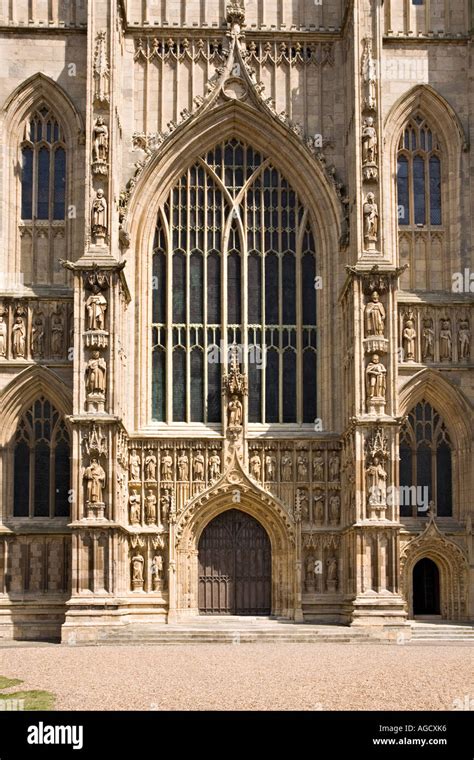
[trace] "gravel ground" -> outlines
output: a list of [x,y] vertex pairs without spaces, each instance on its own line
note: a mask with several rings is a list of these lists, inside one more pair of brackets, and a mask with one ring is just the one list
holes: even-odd
[[414,646],[343,644],[269,644],[220,645],[74,647],[60,646],[7,648],[0,650],[0,675],[24,679],[21,689],[39,689],[53,692],[57,696],[56,707],[61,710],[282,710],[452,710],[454,699],[474,698],[474,686],[472,680],[473,650],[460,646]]

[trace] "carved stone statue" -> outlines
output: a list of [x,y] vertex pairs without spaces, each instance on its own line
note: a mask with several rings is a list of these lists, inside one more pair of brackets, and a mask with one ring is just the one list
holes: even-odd
[[44,358],[45,322],[42,312],[38,312],[34,315],[31,336],[31,353],[34,358]]
[[441,327],[439,335],[440,357],[441,361],[446,360],[450,361],[452,358],[452,336],[450,320],[441,320]]
[[88,394],[99,394],[104,395],[106,388],[106,363],[104,359],[100,357],[100,353],[97,351],[92,352],[92,358],[87,362],[86,369],[86,389]]
[[305,585],[306,591],[310,592],[314,592],[315,588],[315,562],[314,557],[311,556],[306,559],[305,566]]
[[369,398],[385,399],[386,387],[386,367],[379,361],[379,357],[377,354],[373,354],[372,359],[369,363],[366,369],[367,389],[367,394]]
[[272,482],[276,481],[277,477],[276,472],[276,456],[270,452],[265,455],[265,463],[266,479],[268,482]]
[[366,197],[365,203],[363,204],[364,226],[364,237],[367,242],[376,242],[378,238],[378,216],[379,216],[377,203],[375,201],[375,193],[369,192]]
[[209,475],[210,481],[218,480],[220,476],[221,462],[219,454],[215,450],[209,458]]
[[26,329],[24,321],[22,317],[18,316],[16,318],[12,328],[12,350],[14,358],[25,358],[26,352]]
[[241,403],[236,395],[234,394],[229,402],[228,407],[228,423],[229,427],[238,427],[242,425],[243,408]]
[[108,128],[104,120],[100,115],[96,120],[93,131],[92,152],[93,167],[94,173],[103,174],[107,173],[108,149]]
[[459,349],[459,359],[468,359],[470,356],[470,351],[471,333],[468,320],[461,320],[459,323],[458,333]]
[[363,120],[362,135],[362,159],[364,165],[377,163],[377,156],[378,152],[377,141],[377,132],[374,126],[374,121],[373,117],[368,117]]
[[372,50],[372,44],[370,38],[366,38],[364,41],[364,48],[361,60],[361,66],[364,89],[363,87],[364,94],[363,103],[364,108],[371,110],[375,110],[376,106],[376,84],[377,80],[376,63],[373,57]]
[[133,556],[131,561],[132,569],[132,589],[137,590],[143,589],[144,579],[143,572],[144,564],[144,560],[143,556],[137,553]]
[[86,302],[87,326],[87,330],[104,330],[105,326],[105,314],[107,307],[107,301],[104,295],[99,291],[91,294],[88,298]]
[[370,505],[375,506],[379,506],[386,505],[386,491],[387,473],[383,467],[378,456],[374,455],[372,462],[366,468],[368,500]]
[[329,516],[331,524],[338,524],[340,516],[340,499],[339,495],[335,494],[329,499]]
[[308,521],[310,517],[309,511],[309,507],[308,496],[306,489],[301,488],[297,490],[297,501],[299,504],[300,509],[303,520]]
[[318,451],[313,459],[313,480],[318,481],[316,482],[321,482],[325,480],[324,471],[324,457],[322,453]]
[[327,559],[327,573],[328,591],[329,589],[329,584],[334,584],[334,586],[337,586],[338,576],[338,563],[336,557],[333,556]]
[[172,469],[173,465],[173,461],[172,457],[168,451],[164,451],[161,460],[161,479],[164,481],[171,481],[173,477]]
[[157,499],[152,490],[148,490],[145,499],[145,515],[146,523],[149,524],[156,523],[157,513]]
[[0,357],[6,357],[7,339],[7,325],[2,315],[0,315]]
[[308,459],[304,453],[300,453],[297,459],[297,471],[298,481],[306,481],[308,478]]
[[130,524],[139,524],[141,517],[141,497],[139,493],[134,489],[131,493],[129,497],[130,515]]
[[102,189],[99,189],[97,192],[92,204],[92,231],[97,239],[104,238],[107,233],[107,203]]
[[160,500],[161,512],[162,517],[164,522],[167,522],[171,509],[172,497],[170,491],[165,490],[162,495]]
[[157,591],[161,589],[162,582],[163,566],[164,566],[163,557],[160,555],[154,555],[151,565],[152,589],[153,591]]
[[256,452],[250,457],[250,472],[253,478],[260,481],[261,475],[261,462],[260,455]]
[[290,452],[284,451],[281,457],[281,470],[282,480],[288,482],[292,480],[292,470],[293,466],[292,459]]
[[140,457],[137,453],[136,449],[132,449],[130,453],[129,462],[129,477],[131,481],[141,481],[141,461]]
[[103,490],[105,487],[106,477],[105,472],[96,458],[92,458],[89,466],[84,471],[84,479],[86,482],[86,489],[87,493],[86,497],[86,501],[91,504],[103,503]]
[[64,347],[64,324],[62,311],[59,304],[55,311],[52,312],[51,319],[51,352],[53,357],[59,357],[63,355]]
[[340,462],[339,455],[334,451],[330,453],[329,462],[329,477],[330,481],[336,481],[339,479],[340,467]]
[[405,357],[407,361],[415,361],[415,341],[417,333],[414,328],[414,324],[413,320],[409,319],[405,322],[405,327],[403,331],[403,346],[405,353]]
[[187,454],[184,452],[179,455],[177,462],[178,466],[178,477],[179,481],[188,481],[189,477],[189,460]]
[[194,481],[204,481],[204,467],[205,463],[204,456],[201,451],[195,454],[193,461],[193,477]]
[[431,359],[434,357],[434,343],[435,337],[433,328],[433,324],[431,319],[426,319],[423,321],[422,340],[422,360]]
[[383,336],[384,334],[386,313],[383,305],[380,300],[380,297],[377,291],[374,291],[371,296],[371,300],[365,305],[365,330],[366,336]]
[[153,451],[149,450],[145,458],[145,480],[156,481],[157,459]]
[[317,489],[313,497],[313,505],[314,503],[313,511],[314,521],[319,524],[322,524],[324,521],[324,502],[325,498],[324,493],[321,489]]

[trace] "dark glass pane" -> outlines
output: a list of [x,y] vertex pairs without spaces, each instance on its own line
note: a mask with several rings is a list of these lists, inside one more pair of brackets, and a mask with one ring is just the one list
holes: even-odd
[[50,156],[49,149],[42,147],[39,152],[38,159],[37,197],[37,219],[49,219],[49,194],[50,172]]
[[208,381],[207,404],[207,422],[212,423],[217,423],[221,421],[221,365],[217,362],[208,362]]
[[182,422],[186,421],[186,358],[184,349],[175,349],[173,353],[173,421],[178,422]]
[[173,290],[172,294],[173,306],[173,323],[184,323],[186,319],[186,264],[184,254],[176,252],[173,256]]
[[279,422],[279,356],[277,350],[269,349],[266,354],[266,419],[266,423]]
[[156,347],[153,352],[152,383],[152,413],[153,419],[161,422],[165,420],[166,377],[165,368],[165,350]]
[[[402,444],[399,451],[400,455],[399,473],[400,487],[405,488],[413,486],[412,460],[412,451],[410,447]],[[402,495],[409,492],[405,490],[401,490],[400,507],[400,516],[409,517],[413,515],[413,507],[409,499]]]
[[272,253],[265,256],[265,320],[266,324],[279,324],[279,287],[278,264],[278,259],[276,254]]
[[413,163],[413,178],[414,186],[413,190],[414,194],[414,220],[415,224],[425,224],[426,220],[425,201],[425,164],[424,159],[420,156],[415,156]]
[[440,225],[442,221],[441,216],[441,183],[440,162],[437,157],[431,157],[429,162],[430,178],[430,223],[433,225]]
[[316,375],[316,353],[311,350],[306,350],[303,355],[303,422],[306,423],[314,423],[317,413],[317,398]]
[[27,146],[22,149],[22,194],[21,217],[25,220],[32,220],[32,196],[33,174],[33,150]]
[[452,472],[451,449],[445,442],[442,442],[437,449],[437,470],[436,474],[437,480],[437,514],[440,516],[452,516]]
[[302,287],[303,309],[303,325],[316,325],[316,301],[315,278],[315,262],[314,257],[311,253],[307,253],[303,256],[302,263]]
[[204,368],[203,355],[203,351],[198,348],[194,348],[191,353],[191,422],[204,422],[204,405],[203,392],[204,387],[203,376]]
[[261,300],[262,296],[261,287],[261,260],[259,254],[253,253],[249,256],[248,263],[248,320],[250,324],[261,324]]
[[241,324],[241,262],[239,254],[232,252],[228,257],[228,324]]
[[70,513],[70,504],[68,500],[68,493],[70,486],[70,451],[68,443],[62,439],[57,445],[55,451],[55,504],[54,515],[59,516],[68,517]]
[[248,364],[249,387],[248,410],[249,418],[249,422],[257,423],[262,422],[261,411],[262,389],[262,366],[254,360]]
[[208,314],[207,319],[209,324],[219,324],[221,320],[221,279],[220,258],[218,254],[214,252],[208,255],[207,260],[207,306]]
[[50,495],[50,445],[44,441],[40,441],[35,447],[34,458],[35,462],[34,467],[34,515],[38,517],[45,517],[49,516]]
[[59,148],[55,151],[54,164],[54,195],[53,218],[59,220],[65,218],[65,198],[66,176],[66,156],[63,148]]
[[14,463],[14,501],[13,512],[14,516],[23,517],[29,515],[29,497],[30,475],[30,452],[29,447],[25,441],[21,441],[15,446]]
[[[417,449],[417,486],[424,488],[428,487],[428,501],[432,499],[432,455],[431,448],[425,444],[421,443]],[[423,491],[421,495],[417,497],[418,507],[425,501],[425,491]]]
[[296,422],[296,400],[297,396],[296,389],[296,353],[292,350],[286,350],[283,355],[283,422],[286,423]]
[[397,194],[398,216],[398,221],[399,225],[408,225],[410,222],[409,197],[408,172],[408,159],[404,156],[400,156],[398,160],[397,177]]
[[196,252],[191,255],[190,266],[190,319],[191,323],[202,324],[204,320],[203,313],[203,300],[204,296],[203,273],[203,257],[201,253]]
[[286,253],[283,259],[283,309],[283,324],[296,324],[296,283],[295,258],[294,254]]
[[153,323],[165,324],[166,319],[166,257],[164,252],[158,252],[153,255],[153,315]]

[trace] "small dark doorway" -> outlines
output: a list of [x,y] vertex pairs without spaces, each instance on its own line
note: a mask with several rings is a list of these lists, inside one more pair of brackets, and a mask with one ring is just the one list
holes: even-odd
[[202,614],[266,615],[271,613],[271,548],[268,536],[263,527],[252,516],[233,508],[220,514],[206,526],[199,542],[199,609]]
[[413,611],[414,615],[436,615],[440,614],[440,595],[439,572],[438,568],[435,562],[428,558],[424,558],[416,563],[413,572]]

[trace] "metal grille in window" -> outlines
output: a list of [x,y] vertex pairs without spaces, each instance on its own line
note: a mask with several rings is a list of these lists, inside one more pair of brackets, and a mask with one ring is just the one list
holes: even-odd
[[441,170],[440,147],[436,136],[422,116],[417,115],[409,121],[400,139],[398,150],[397,183],[398,196],[397,200],[398,208],[398,220],[400,226],[438,226],[442,224],[441,202]]
[[36,110],[25,127],[25,134],[21,146],[22,161],[21,204],[21,218],[26,221],[37,220],[65,220],[66,146],[60,123],[45,105]]
[[[220,384],[229,346],[235,343],[239,345],[242,361],[249,376],[249,421],[257,423],[313,423],[316,415],[316,293],[314,285],[316,258],[314,239],[307,212],[286,179],[259,152],[235,139],[221,144],[196,161],[179,180],[160,211],[155,238],[153,268],[155,287],[153,294],[153,418],[159,422],[221,422]],[[171,305],[172,322],[167,324],[167,303]],[[166,351],[173,353],[170,362],[165,361]],[[168,238],[162,231],[169,228]]]
[[400,437],[400,512],[402,516],[426,516],[428,503],[433,500],[438,516],[452,516],[452,462],[451,457],[452,447],[448,431],[438,412],[427,402],[423,400],[411,411],[402,427]]
[[68,517],[70,513],[69,495],[70,483],[70,438],[63,419],[51,403],[43,397],[36,401],[20,420],[15,438],[14,455],[14,488],[13,515],[17,517]]

